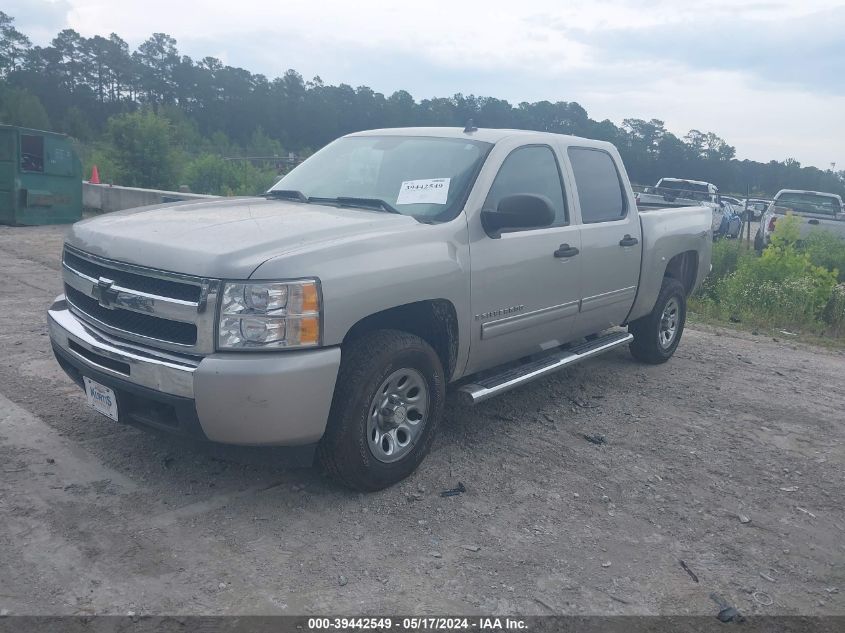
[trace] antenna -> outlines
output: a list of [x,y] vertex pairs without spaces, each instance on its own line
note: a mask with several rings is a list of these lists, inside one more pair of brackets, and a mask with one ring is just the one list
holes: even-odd
[[474,122],[472,118],[470,118],[467,123],[463,131],[465,133],[471,133],[477,131],[478,129],[479,128],[475,127]]

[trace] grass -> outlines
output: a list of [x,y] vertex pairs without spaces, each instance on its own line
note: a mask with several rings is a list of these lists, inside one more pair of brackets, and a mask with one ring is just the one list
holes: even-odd
[[732,241],[722,240],[714,244],[711,274],[690,301],[690,310],[700,322],[739,325],[744,329],[764,331],[773,335],[783,330],[819,341],[835,341],[837,346],[845,342],[845,286],[842,282],[845,265],[845,244],[834,235],[815,233],[800,241],[798,219],[788,216],[778,222],[770,246],[759,257],[741,240]]

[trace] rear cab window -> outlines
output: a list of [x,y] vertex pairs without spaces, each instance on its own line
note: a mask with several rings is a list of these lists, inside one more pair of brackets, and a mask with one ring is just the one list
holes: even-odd
[[839,215],[842,211],[840,203],[838,199],[834,197],[810,192],[786,192],[778,196],[774,202],[774,206],[779,212],[792,211],[799,214],[810,214],[835,216]]
[[578,198],[580,205],[582,223],[587,224],[620,220],[626,217],[628,208],[623,182],[612,156],[604,150],[589,148],[570,147],[567,152],[572,166]]

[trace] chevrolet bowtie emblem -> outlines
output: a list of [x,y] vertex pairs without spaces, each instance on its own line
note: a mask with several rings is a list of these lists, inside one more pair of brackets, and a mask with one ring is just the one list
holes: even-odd
[[118,298],[118,291],[112,288],[114,281],[101,276],[93,287],[93,294],[102,308],[113,309],[113,302]]

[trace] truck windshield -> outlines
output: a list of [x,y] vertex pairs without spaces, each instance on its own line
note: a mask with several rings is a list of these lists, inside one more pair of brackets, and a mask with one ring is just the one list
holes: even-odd
[[[341,138],[328,145],[286,175],[269,190],[301,192],[303,198],[313,202],[337,202],[344,205],[378,208],[372,201],[382,201],[402,214],[416,217],[424,221],[445,221],[455,217],[464,203],[468,193],[492,144],[465,139],[399,136],[362,136]],[[356,199],[370,201],[367,205],[350,202]]]
[[831,196],[827,196],[813,193],[796,193],[789,192],[780,194],[774,202],[774,206],[780,209],[790,209],[798,213],[808,213],[835,216],[841,212],[839,200]]

